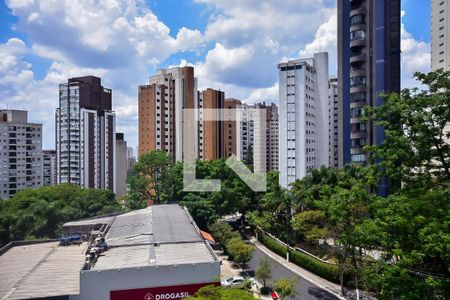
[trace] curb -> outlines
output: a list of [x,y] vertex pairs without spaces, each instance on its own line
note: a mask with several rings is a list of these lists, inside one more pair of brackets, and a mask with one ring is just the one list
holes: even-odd
[[281,264],[292,272],[296,274],[311,283],[339,298],[339,299],[346,300],[346,298],[327,287],[319,283],[318,283],[312,279],[307,277],[303,274],[300,274],[295,270],[282,258],[280,260],[280,256],[276,254],[269,250],[266,250],[266,246],[262,247],[259,241],[255,242],[253,238],[249,240],[255,247],[256,247],[267,255]]

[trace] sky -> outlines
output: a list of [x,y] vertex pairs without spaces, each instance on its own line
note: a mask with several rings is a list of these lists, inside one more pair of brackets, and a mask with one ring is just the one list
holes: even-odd
[[[161,68],[175,66],[194,65],[200,89],[210,87],[225,91],[226,97],[234,97],[249,103],[263,102],[278,102],[277,63],[291,59],[310,57],[316,51],[328,51],[330,59],[330,74],[336,74],[337,31],[336,0],[184,0],[76,0],[6,0],[0,3],[0,108],[28,110],[29,121],[43,123],[43,149],[54,149],[54,114],[58,104],[58,84],[66,82],[68,78],[89,75],[101,76],[103,86],[113,89],[113,105],[117,118],[117,132],[124,132],[129,145],[135,148],[137,144],[137,86],[148,83],[148,78]],[[411,87],[416,84],[410,75],[415,71],[430,71],[430,0],[402,0],[402,87]]]

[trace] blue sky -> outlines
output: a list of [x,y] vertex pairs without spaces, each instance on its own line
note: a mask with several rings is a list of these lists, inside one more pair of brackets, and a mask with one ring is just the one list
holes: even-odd
[[[277,102],[277,81],[276,64],[281,60],[308,56],[320,49],[330,52],[330,73],[336,73],[336,0],[303,0],[267,1],[263,4],[258,0],[225,1],[221,0],[194,0],[190,1],[168,0],[127,1],[123,0],[94,1],[88,5],[89,0],[51,0],[29,1],[7,0],[0,3],[0,108],[6,107],[30,110],[28,119],[44,123],[44,148],[54,148],[54,110],[57,106],[57,85],[71,77],[91,74],[101,76],[105,86],[113,89],[113,103],[117,116],[117,131],[123,131],[130,145],[137,146],[137,86],[146,82],[156,69],[189,63],[195,66],[200,88],[212,87],[224,90],[227,96],[234,97],[250,102],[267,101]],[[415,70],[428,70],[430,1],[404,0],[403,5],[406,14],[403,20],[405,27],[403,56],[404,86],[414,85],[408,75]],[[95,7],[95,15],[86,7]]]

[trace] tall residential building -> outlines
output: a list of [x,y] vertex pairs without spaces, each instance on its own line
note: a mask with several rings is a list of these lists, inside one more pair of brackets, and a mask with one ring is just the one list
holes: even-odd
[[126,185],[127,173],[128,169],[127,167],[128,163],[127,156],[127,143],[124,139],[124,133],[116,133],[116,142],[115,153],[116,151],[115,160],[115,165],[116,171],[114,192],[116,196],[120,196],[126,193]]
[[353,1],[339,0],[338,5],[338,86],[339,102],[342,103],[343,126],[342,143],[343,147],[340,157],[339,166],[348,163],[366,163],[368,158],[363,150],[363,146],[383,143],[384,137],[384,129],[376,126],[371,122],[367,123],[362,120],[363,107],[367,105],[374,106],[380,105],[384,102],[379,95],[383,92],[400,92],[400,29],[401,19],[400,0],[357,0]]
[[237,100],[236,133],[236,156],[241,160],[246,160],[250,154],[252,157],[254,170],[263,171],[278,170],[278,107],[274,104],[267,105],[264,103],[258,103],[254,105],[243,103]]
[[127,171],[129,171],[133,167],[136,162],[136,157],[134,155],[134,151],[132,147],[127,147]]
[[245,103],[238,102],[237,105],[238,111],[236,129],[236,154],[237,158],[241,160],[245,160],[249,154],[254,155],[251,153],[249,151],[253,152],[254,142],[254,126],[253,113],[254,107]]
[[[159,70],[157,74],[149,78],[149,85],[139,86],[138,94],[139,120],[139,135],[138,154],[140,155],[153,150],[164,150],[169,152],[174,161],[179,161],[183,159],[183,131],[184,125],[183,114],[183,108],[188,108],[193,109],[198,107],[197,79],[194,76],[194,68],[189,66],[180,68],[180,67]],[[194,127],[195,139],[197,139],[198,128],[197,124],[190,124]],[[198,157],[198,146],[194,145],[195,156]]]
[[[342,147],[339,159],[339,165],[344,165],[348,163],[357,163],[364,164],[368,162],[368,158],[363,148],[367,145],[379,145],[385,140],[384,128],[377,126],[372,122],[365,122],[362,118],[364,105],[377,106],[383,103],[380,93],[400,92],[400,77],[401,63],[400,56],[401,50],[400,46],[401,34],[401,0],[338,0],[338,87],[339,101],[342,105],[343,125],[339,143]],[[386,195],[389,188],[387,181],[383,180],[379,187],[379,194]]]
[[233,98],[229,98],[225,100],[224,107],[226,109],[224,113],[228,115],[230,120],[224,121],[224,154],[225,157],[229,157],[234,154],[234,155],[238,156],[238,144],[237,132],[240,125],[237,121],[237,116],[238,112],[237,110],[242,103],[238,100]]
[[266,118],[265,124],[266,124],[265,132],[266,136],[265,142],[266,160],[266,171],[278,171],[278,166],[279,132],[278,124],[279,122],[278,112],[278,108],[273,102],[269,105],[263,104],[256,104],[255,107],[260,109],[264,109],[266,110],[265,114]]
[[450,43],[450,0],[431,0],[431,69],[434,71],[438,69],[443,69],[446,71],[450,71],[450,49],[449,51]]
[[[225,100],[225,96],[224,92],[208,88],[208,89],[199,93],[199,114],[198,145],[199,153],[198,157],[203,160],[209,160],[218,159],[225,156],[225,144],[224,146],[225,139],[224,132],[223,111]],[[204,116],[203,111],[209,109],[216,110],[213,116],[212,114],[207,118],[213,117],[218,121],[207,120]]]
[[43,153],[43,185],[46,186],[52,186],[56,185],[56,151],[54,150],[44,150]]
[[112,90],[102,87],[100,78],[92,76],[70,78],[67,83],[59,85],[59,106],[56,110],[56,148],[57,170],[57,183],[71,183],[82,187],[114,190],[115,178],[115,114],[112,110]]
[[328,84],[328,53],[316,53],[313,58],[289,61],[278,65],[279,73],[279,97],[280,101],[279,114],[279,155],[280,185],[286,188],[297,179],[303,178],[309,171],[322,165],[328,166],[329,162],[328,136],[329,132],[328,125],[329,121],[328,98],[329,93]]
[[342,124],[342,115],[341,110],[342,106],[339,102],[338,91],[338,81],[337,77],[331,77],[329,81],[329,166],[337,168],[343,166],[339,166],[339,151],[342,146],[339,143],[339,136],[342,135],[342,126],[339,124]]
[[27,116],[27,111],[13,110],[0,110],[0,199],[7,199],[19,191],[24,189],[41,187],[43,183],[42,172],[42,124],[28,123]]

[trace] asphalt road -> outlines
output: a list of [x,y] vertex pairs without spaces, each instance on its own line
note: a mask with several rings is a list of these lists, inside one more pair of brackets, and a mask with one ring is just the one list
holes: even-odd
[[337,297],[325,290],[311,283],[288,269],[277,261],[268,256],[263,252],[257,248],[256,248],[253,254],[253,259],[248,263],[248,267],[255,271],[259,264],[260,259],[263,257],[270,259],[272,266],[272,278],[268,281],[273,281],[279,278],[286,277],[293,278],[297,279],[296,291],[297,289],[298,295],[294,298],[290,298],[297,300],[311,300],[315,299],[336,300],[340,300]]

